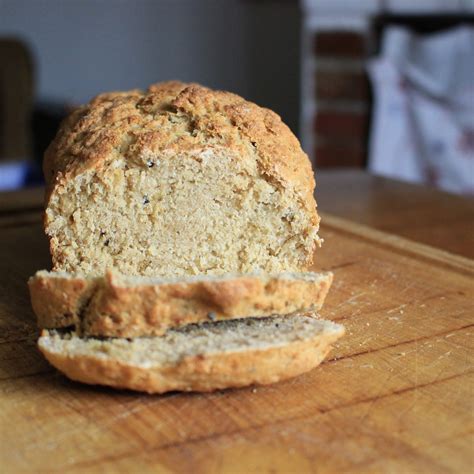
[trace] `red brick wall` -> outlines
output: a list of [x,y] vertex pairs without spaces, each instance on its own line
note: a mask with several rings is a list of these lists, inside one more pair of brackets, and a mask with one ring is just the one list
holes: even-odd
[[366,37],[362,33],[343,31],[329,31],[315,33],[313,53],[316,57],[315,88],[317,111],[314,120],[314,149],[315,162],[318,167],[364,167],[366,162],[369,97],[369,87],[367,75],[365,71],[366,49]]

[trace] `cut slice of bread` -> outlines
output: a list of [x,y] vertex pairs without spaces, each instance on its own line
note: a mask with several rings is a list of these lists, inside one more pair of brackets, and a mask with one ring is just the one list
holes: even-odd
[[153,393],[161,393],[174,390],[187,391],[206,391],[257,384],[268,384],[296,376],[314,368],[321,362],[329,351],[333,342],[344,334],[343,326],[316,318],[317,314],[253,318],[206,323],[167,331],[164,336],[132,339],[110,339],[82,338],[70,332],[44,330],[38,342],[40,349],[51,364],[73,380],[91,384],[98,384]]
[[284,273],[272,276],[258,275],[199,276],[176,279],[162,279],[147,277],[125,277],[113,272],[107,272],[104,277],[88,278],[62,273],[39,271],[29,282],[32,305],[41,328],[74,327],[76,334],[115,337],[134,337],[150,335],[161,335],[169,328],[212,320],[243,318],[247,315],[257,317],[306,311],[319,311],[332,283],[333,273]]

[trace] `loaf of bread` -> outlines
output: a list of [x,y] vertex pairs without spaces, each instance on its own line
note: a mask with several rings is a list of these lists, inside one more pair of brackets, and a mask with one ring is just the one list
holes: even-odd
[[313,195],[315,183],[311,166],[297,139],[274,112],[260,107],[231,93],[211,90],[196,84],[168,82],[151,86],[146,90],[102,94],[68,116],[45,155],[44,170],[47,184],[45,230],[49,239],[54,272],[39,271],[29,282],[33,307],[43,330],[38,346],[50,363],[73,380],[155,393],[173,390],[204,391],[255,384],[267,384],[295,376],[316,367],[345,330],[340,325],[318,319],[317,312],[321,307],[332,281],[332,273],[310,273],[315,248],[322,242],[318,236],[319,220]]
[[126,277],[111,271],[103,277],[84,277],[63,273],[39,271],[29,282],[32,305],[41,328],[51,328],[72,327],[78,335],[87,335],[117,337],[134,337],[150,335],[161,335],[169,328],[200,322],[249,317],[257,317],[305,311],[317,311],[321,308],[332,281],[332,273],[283,273],[275,276],[261,275],[239,275],[182,277],[178,279],[163,279],[147,277]]
[[123,274],[161,277],[261,272],[269,274],[306,271],[312,263],[314,250],[319,241],[318,234],[319,219],[313,194],[314,180],[310,163],[294,135],[275,113],[251,103],[232,93],[211,90],[196,84],[169,82],[152,86],[145,92],[139,90],[102,94],[67,117],[45,155],[44,168],[47,184],[45,227],[49,239],[54,270],[91,276],[101,276],[110,267]]
[[161,393],[172,390],[193,391],[204,391],[255,384],[268,384],[296,376],[317,366],[329,351],[333,342],[343,335],[344,328],[337,324],[316,319],[314,315],[293,315],[295,316],[231,320],[187,326],[181,329],[169,330],[164,336],[128,339],[102,339],[77,337],[74,333],[44,330],[39,340],[39,348],[52,365],[72,379],[90,384],[98,384],[153,393]]

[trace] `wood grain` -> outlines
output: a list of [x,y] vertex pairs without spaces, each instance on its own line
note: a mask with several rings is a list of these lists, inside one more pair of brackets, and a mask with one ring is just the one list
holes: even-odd
[[316,195],[319,208],[334,215],[381,230],[467,257],[474,258],[474,198],[450,194],[436,189],[371,175],[359,170],[335,170],[316,173]]
[[321,367],[305,375],[273,386],[224,391],[208,394],[170,394],[166,396],[150,396],[77,384],[65,379],[48,366],[35,347],[37,332],[29,303],[25,281],[36,269],[49,267],[47,244],[38,223],[0,229],[0,464],[9,472],[27,471],[68,472],[182,472],[210,473],[261,472],[469,472],[473,466],[472,347],[473,316],[472,307],[474,263],[468,260],[327,215],[321,232],[326,241],[317,255],[317,270],[334,270],[336,278],[321,316],[345,323],[348,333]]

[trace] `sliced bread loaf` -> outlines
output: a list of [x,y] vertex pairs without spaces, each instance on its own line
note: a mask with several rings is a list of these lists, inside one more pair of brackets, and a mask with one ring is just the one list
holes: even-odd
[[298,375],[317,366],[330,350],[331,344],[344,334],[344,329],[341,325],[317,319],[313,315],[301,315],[255,318],[205,323],[167,331],[165,335],[160,337],[125,339],[109,339],[81,338],[72,333],[44,330],[39,340],[39,348],[52,365],[72,379],[91,384],[98,384],[153,393],[161,393],[172,390],[191,391],[204,391],[257,384],[269,384]]
[[290,271],[306,271],[311,263],[318,238],[319,219],[313,194],[315,183],[309,159],[289,129],[274,112],[251,103],[232,93],[216,91],[194,84],[168,82],[152,86],[146,91],[133,90],[128,92],[102,94],[67,117],[45,155],[44,169],[47,186],[45,229],[49,238],[54,270],[87,275],[101,275],[110,267],[124,274],[169,277],[203,274],[251,273],[260,271],[269,274]]
[[168,328],[206,321],[251,317],[259,317],[305,311],[319,311],[332,283],[333,273],[283,273],[275,276],[261,275],[239,275],[183,277],[179,279],[163,279],[147,277],[126,277],[110,271],[103,277],[80,277],[64,273],[41,271],[29,280],[29,286],[32,304],[41,328],[73,327],[77,334],[116,337],[133,337],[151,335],[162,335]]

